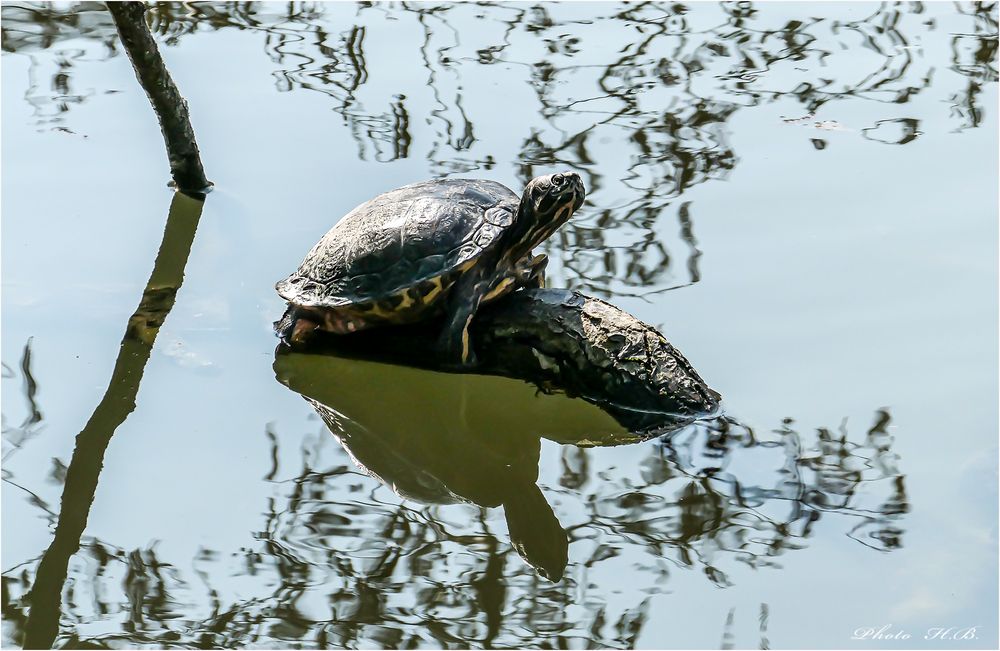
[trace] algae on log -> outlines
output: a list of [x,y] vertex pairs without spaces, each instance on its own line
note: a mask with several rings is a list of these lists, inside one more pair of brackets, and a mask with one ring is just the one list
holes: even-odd
[[178,190],[187,193],[204,193],[211,184],[205,175],[186,103],[170,76],[144,18],[146,8],[143,2],[106,2],[115,23],[121,42],[133,66],[140,84],[145,91],[157,116],[166,147],[172,176]]
[[[716,412],[722,397],[706,384],[684,356],[657,330],[628,313],[604,301],[574,291],[555,289],[523,289],[480,309],[472,325],[473,344],[480,362],[475,368],[461,371],[518,378],[531,382],[544,391],[560,391],[598,405],[634,433],[658,434]],[[409,326],[375,328],[348,335],[317,335],[308,350],[342,356],[411,365],[436,370],[455,370],[443,365],[433,346],[442,321],[435,320]],[[274,325],[278,333],[288,332],[291,309]]]

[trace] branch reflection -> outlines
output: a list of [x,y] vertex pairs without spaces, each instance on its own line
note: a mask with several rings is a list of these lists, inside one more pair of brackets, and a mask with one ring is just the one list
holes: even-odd
[[31,585],[29,600],[31,607],[21,635],[14,636],[26,648],[50,648],[58,633],[63,597],[70,559],[79,549],[103,465],[104,455],[114,433],[133,410],[145,367],[161,325],[173,306],[176,294],[183,281],[183,274],[203,205],[203,198],[192,198],[178,192],[173,197],[162,244],[139,306],[129,320],[107,390],[85,426],[77,436],[75,449],[65,475],[64,488],[53,540],[41,558]]
[[[398,420],[417,421],[406,409],[424,408],[421,394],[393,414],[369,410],[369,427],[310,400],[345,448],[328,453],[326,428],[307,438],[301,450],[301,472],[276,485],[257,544],[232,555],[203,550],[193,561],[197,579],[182,568],[158,562],[154,549],[122,550],[100,540],[82,546],[87,572],[75,574],[74,590],[94,603],[74,605],[77,618],[123,613],[130,630],[87,638],[74,633],[57,640],[62,645],[220,646],[279,645],[398,648],[421,644],[469,648],[558,644],[633,649],[649,616],[650,597],[685,579],[677,571],[695,570],[720,588],[739,582],[740,567],[776,568],[787,553],[804,553],[821,521],[869,548],[888,553],[902,547],[909,501],[888,431],[891,415],[881,409],[862,436],[852,435],[845,426],[805,436],[789,419],[765,435],[727,418],[697,423],[649,446],[639,466],[608,483],[595,449],[564,444],[559,451],[577,489],[536,482],[540,438],[507,430],[501,441],[476,436],[457,446],[455,430],[425,441],[374,428]],[[544,508],[568,537],[568,560],[561,583],[548,582],[514,554],[532,554],[490,509],[516,489],[543,501],[526,509]],[[640,568],[633,601],[609,598],[591,578],[627,566]],[[356,362],[279,360],[278,369],[291,384],[318,380],[309,364],[340,372],[359,368]],[[5,576],[5,620],[17,623],[32,572]],[[233,571],[252,577],[260,592],[242,599],[220,584]],[[573,605],[587,608],[589,618],[566,614]],[[534,423],[531,402],[520,400],[528,410],[521,421]],[[528,562],[548,563],[547,548]],[[554,413],[582,415],[563,404]],[[382,484],[417,499],[404,501]],[[592,412],[575,425],[594,424]],[[421,501],[453,504],[424,506]],[[421,619],[414,613],[439,614]]]

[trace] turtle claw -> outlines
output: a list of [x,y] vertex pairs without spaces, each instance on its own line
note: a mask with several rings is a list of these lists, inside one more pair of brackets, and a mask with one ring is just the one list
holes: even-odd
[[441,363],[440,368],[447,371],[468,372],[478,367],[479,364],[478,359],[474,354],[470,354],[470,357],[464,361],[451,358],[446,358],[447,361]]
[[457,350],[447,342],[440,342],[436,348],[441,360],[441,367],[446,369],[457,370],[468,370],[478,365],[478,359],[475,353],[470,349],[464,352],[460,346]]
[[536,288],[541,289],[546,286],[546,279],[545,270],[549,259],[543,253],[534,257],[530,262],[527,271],[527,276],[523,281],[523,286],[527,288]]
[[473,368],[479,366],[479,361],[474,351],[470,349],[467,353],[462,359],[460,364],[462,368]]

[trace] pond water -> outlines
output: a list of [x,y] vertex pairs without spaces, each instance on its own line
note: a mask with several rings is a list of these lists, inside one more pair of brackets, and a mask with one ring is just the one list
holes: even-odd
[[[997,8],[969,3],[479,4],[157,4],[146,14],[167,64],[189,105],[207,173],[216,186],[203,204],[171,194],[159,128],[101,3],[3,4],[2,102],[3,644],[108,647],[600,647],[997,648],[998,255]],[[273,288],[342,214],[382,191],[435,176],[489,178],[520,191],[531,177],[563,169],[581,173],[589,194],[583,209],[546,244],[550,284],[605,299],[661,330],[723,398],[729,428],[697,423],[666,439],[609,447],[569,444],[558,433],[612,427],[603,413],[575,399],[543,395],[517,380],[440,374],[365,362],[278,356],[271,324],[285,308]]]

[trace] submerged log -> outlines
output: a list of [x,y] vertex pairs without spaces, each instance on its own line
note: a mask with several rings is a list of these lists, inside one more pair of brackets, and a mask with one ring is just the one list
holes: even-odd
[[[470,372],[524,379],[546,392],[560,392],[597,404],[633,433],[654,436],[717,411],[722,397],[708,386],[682,354],[654,328],[605,301],[567,290],[534,289],[518,291],[480,310],[472,327],[473,341],[480,363]],[[432,348],[442,322],[432,321],[411,326],[376,328],[349,335],[320,335],[308,350],[343,356],[416,366],[427,369],[449,371]],[[291,322],[288,311],[274,326],[279,333],[286,332]]]
[[132,64],[140,84],[145,91],[157,116],[166,147],[172,176],[178,190],[187,193],[203,193],[212,185],[205,175],[190,118],[187,104],[170,76],[144,18],[146,8],[143,2],[127,1],[105,3],[115,23],[121,42]]

